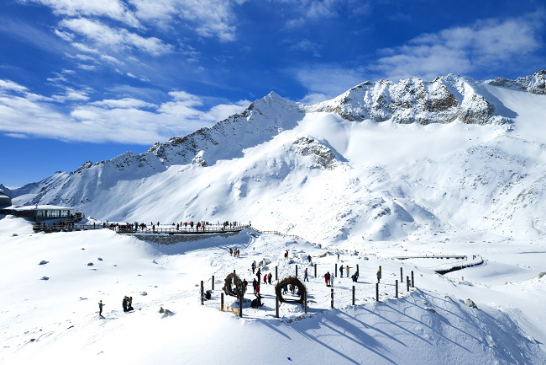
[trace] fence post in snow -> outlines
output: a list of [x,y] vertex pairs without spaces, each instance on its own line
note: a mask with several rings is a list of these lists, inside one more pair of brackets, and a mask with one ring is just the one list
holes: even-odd
[[276,266],[275,269],[275,280],[279,281],[278,280],[278,266]]
[[316,279],[317,277],[317,264],[314,264],[314,275]]
[[379,283],[376,283],[376,301],[379,301]]
[[414,285],[414,273],[415,272],[411,271],[411,286],[413,289]]
[[334,290],[335,289],[331,288],[331,307],[333,310],[334,306]]
[[307,291],[305,291],[304,296],[304,311],[306,315],[307,313]]
[[211,280],[212,286],[212,290],[214,290],[214,274],[212,277],[212,282]]
[[224,293],[221,293],[221,311],[224,311]]
[[243,316],[243,303],[244,295],[241,295],[239,298],[239,317],[242,318]]
[[200,289],[201,295],[201,305],[204,305],[204,283],[205,282],[201,281],[201,291]]
[[353,284],[352,289],[352,304],[354,307],[355,303],[355,287]]
[[398,292],[398,280],[395,280],[395,297],[397,298],[399,297]]
[[277,295],[275,296],[276,312],[275,317],[278,318],[279,318],[279,299]]
[[357,264],[356,267],[356,272],[359,272],[359,264]]
[[403,283],[403,269],[404,268],[400,267],[400,282]]
[[409,276],[406,276],[406,280],[407,292],[411,291],[410,290],[410,287]]
[[295,269],[296,279],[298,276],[298,265],[296,265]]
[[335,267],[335,275],[333,276],[337,277],[338,266],[336,262]]

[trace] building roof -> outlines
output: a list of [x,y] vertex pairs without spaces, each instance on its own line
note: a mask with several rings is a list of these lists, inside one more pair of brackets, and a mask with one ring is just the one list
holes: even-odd
[[[75,208],[59,206],[47,205],[38,205],[37,210],[75,210]],[[32,206],[22,206],[16,207],[14,206],[7,208],[12,210],[21,211],[36,210],[36,206],[34,205],[30,205]]]

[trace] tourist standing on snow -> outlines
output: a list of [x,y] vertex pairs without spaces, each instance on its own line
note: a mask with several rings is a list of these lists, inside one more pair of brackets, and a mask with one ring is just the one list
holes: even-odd
[[329,286],[330,276],[329,272],[327,272],[324,276],[326,286]]
[[308,262],[311,263],[312,261],[312,259],[311,255],[308,255],[307,259],[308,257]]
[[255,293],[256,297],[260,298],[260,283],[261,282],[257,281],[255,289]]
[[135,310],[134,309],[134,307],[133,309],[132,304],[133,299],[132,297],[128,297],[127,302],[127,311]]
[[346,265],[346,274],[347,278],[350,277],[350,269],[349,265]]
[[259,267],[256,273],[257,278],[258,282],[259,283],[261,279],[261,270]]
[[284,255],[285,259],[288,259],[289,252],[287,251],[289,250],[286,250]]
[[127,303],[128,297],[126,296],[124,296],[122,303],[123,311],[126,312],[127,312],[127,307],[128,301]]
[[341,279],[342,277],[343,279],[343,270],[344,268],[342,264],[339,269]]
[[103,316],[102,315],[103,306],[105,305],[102,301],[101,299],[98,304],[99,308],[99,316]]
[[231,248],[229,249],[230,253],[230,256],[233,256],[233,249]]
[[266,283],[267,285],[267,274],[264,274],[263,280],[265,285]]
[[272,275],[271,271],[268,275],[268,282],[271,286],[272,282]]
[[254,260],[251,266],[252,267],[252,271],[254,275],[255,273],[256,265],[256,261]]
[[304,282],[307,281],[309,282],[308,275],[308,268],[306,268],[304,272]]
[[378,269],[376,274],[378,283],[380,283],[381,277],[382,273],[381,275],[381,271],[382,270]]

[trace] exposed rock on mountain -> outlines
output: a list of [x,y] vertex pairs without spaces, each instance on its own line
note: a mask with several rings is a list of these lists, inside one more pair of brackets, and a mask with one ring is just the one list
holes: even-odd
[[530,76],[521,77],[514,80],[510,80],[505,78],[499,77],[492,80],[486,81],[490,84],[496,86],[511,88],[527,91],[531,93],[538,94],[546,94],[546,70],[542,70],[537,72]]
[[457,76],[449,75],[445,77],[439,77],[432,82],[426,82],[420,79],[412,78],[400,81],[396,83],[386,80],[381,80],[375,83],[367,82],[360,84],[334,99],[308,107],[308,111],[323,112],[333,112],[348,120],[359,121],[370,119],[376,122],[391,120],[396,123],[402,124],[417,123],[425,125],[433,123],[450,123],[458,118],[468,124],[495,124],[504,123],[509,120],[496,112],[494,107],[480,92],[480,87],[479,83]]

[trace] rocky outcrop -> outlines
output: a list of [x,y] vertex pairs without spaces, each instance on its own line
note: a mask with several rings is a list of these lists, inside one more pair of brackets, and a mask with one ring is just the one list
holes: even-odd
[[490,84],[490,85],[509,88],[517,89],[540,95],[546,95],[546,70],[542,70],[537,72],[530,76],[520,77],[515,80],[510,80],[505,78],[499,77],[492,80],[485,81]]
[[296,140],[293,144],[295,148],[298,153],[304,156],[311,156],[315,165],[324,168],[333,168],[336,161],[336,157],[332,150],[310,137],[301,137]]
[[391,121],[400,124],[418,123],[425,125],[432,123],[449,123],[457,119],[468,124],[495,124],[504,123],[509,120],[501,115],[496,115],[494,106],[478,91],[478,83],[459,76],[450,75],[443,77],[439,77],[432,82],[427,82],[417,78],[410,78],[394,83],[388,80],[381,80],[374,83],[368,81],[356,86],[333,100],[320,103],[307,107],[308,112],[333,112],[348,120],[355,121],[370,120],[377,122]]

